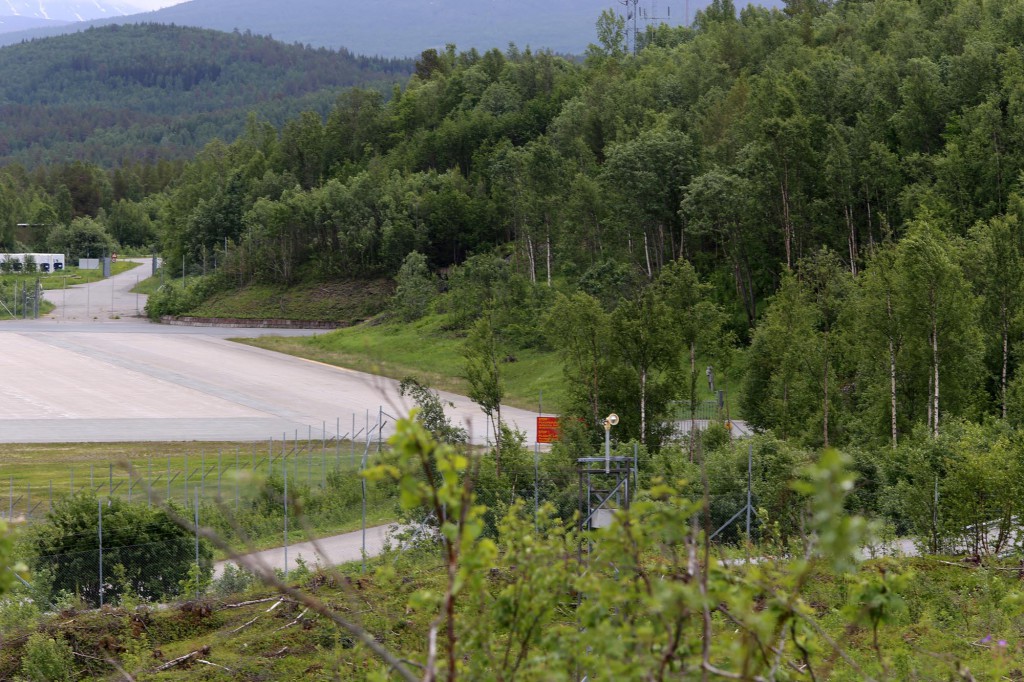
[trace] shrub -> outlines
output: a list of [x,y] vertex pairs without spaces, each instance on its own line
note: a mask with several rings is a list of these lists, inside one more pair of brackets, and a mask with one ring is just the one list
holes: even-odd
[[254,574],[229,562],[225,565],[224,570],[221,576],[213,581],[211,585],[212,592],[217,595],[229,595],[244,592],[251,588],[256,582],[256,578]]
[[437,293],[437,287],[428,267],[426,258],[423,254],[413,251],[406,256],[395,278],[397,286],[395,293],[390,305],[392,313],[402,321],[413,321],[423,316],[428,310]]
[[84,217],[74,218],[70,225],[60,225],[52,229],[47,239],[47,246],[50,252],[66,254],[68,262],[75,262],[79,259],[88,257],[97,258],[116,250],[116,244],[103,225],[92,218]]
[[[139,599],[158,599],[178,595],[180,588],[179,581],[187,577],[190,568],[195,565],[195,536],[176,524],[164,510],[138,505],[131,505],[118,498],[103,500],[103,592],[105,601],[115,602],[126,590]],[[34,555],[34,569],[47,570],[52,577],[50,586],[51,596],[62,591],[79,594],[89,603],[98,605],[101,588],[99,574],[98,500],[93,494],[79,493],[56,502],[45,523],[34,526],[29,533],[28,540]],[[200,545],[200,570],[207,579],[212,570],[212,550],[204,540]]]
[[184,315],[197,308],[212,295],[223,289],[227,280],[214,274],[208,277],[196,278],[186,286],[177,286],[172,284],[161,286],[156,293],[149,296],[145,309],[147,315],[150,319],[157,320],[164,315]]
[[29,680],[33,682],[61,682],[73,679],[73,653],[69,646],[62,640],[57,640],[47,637],[43,634],[36,633],[29,638],[24,649],[21,672]]

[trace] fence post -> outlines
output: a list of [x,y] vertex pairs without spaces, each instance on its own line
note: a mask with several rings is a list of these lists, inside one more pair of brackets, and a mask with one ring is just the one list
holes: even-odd
[[196,591],[196,599],[200,597],[199,588],[200,554],[199,519],[199,495],[200,491],[197,487],[194,491],[195,498],[194,511],[195,537],[195,557],[197,570]]
[[[362,573],[366,573],[366,519],[367,499],[366,480],[364,476],[361,476],[362,506]],[[362,471],[363,467],[359,470]]]
[[240,470],[239,468],[240,446],[236,446],[235,470],[235,474],[234,478],[235,482],[234,490],[235,496],[235,512],[238,513],[239,493],[239,486]]
[[183,496],[186,509],[189,502],[187,483],[188,485],[189,476],[188,451],[186,450],[184,458],[184,475],[183,479],[184,491]]
[[10,478],[9,499],[9,506],[8,521],[13,522],[13,477]]
[[[366,525],[367,495],[366,480],[365,476],[360,476],[361,481],[362,501],[362,573],[366,573]],[[360,466],[360,472],[364,471],[367,463],[367,455],[371,440],[370,432],[366,432],[366,445]]]
[[534,466],[534,518],[535,532],[537,529],[539,506],[539,444],[535,441]]
[[172,499],[171,482],[171,458],[169,455],[167,458],[167,473],[166,471],[167,489],[166,502],[170,503]]
[[748,481],[747,498],[746,521],[746,533],[748,547],[751,542],[751,523],[752,501],[752,442],[748,444]]
[[103,578],[103,535],[102,512],[102,500],[98,500],[98,532],[99,554],[99,560],[98,569],[99,581],[98,590],[100,607],[103,607],[103,595],[104,591]]
[[152,455],[148,455],[146,488],[147,492],[147,507],[152,507]]
[[222,491],[221,487],[222,477],[222,450],[218,448],[217,470],[218,474],[217,481],[217,496],[218,502],[221,498]]
[[206,476],[205,459],[205,448],[201,448],[201,469],[200,494],[205,498],[205,480]]
[[288,502],[288,469],[287,462],[285,459],[283,470],[283,481],[284,523],[284,568],[285,580],[288,576],[288,519],[289,515]]
[[28,484],[27,489],[27,496],[26,513],[25,517],[27,521],[31,519],[32,506],[31,493],[31,484]]

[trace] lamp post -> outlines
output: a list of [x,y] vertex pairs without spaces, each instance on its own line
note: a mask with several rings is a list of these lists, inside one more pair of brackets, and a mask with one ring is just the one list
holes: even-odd
[[611,427],[617,425],[619,421],[617,414],[611,413],[603,420],[603,424],[605,432],[605,473],[610,473],[610,431]]

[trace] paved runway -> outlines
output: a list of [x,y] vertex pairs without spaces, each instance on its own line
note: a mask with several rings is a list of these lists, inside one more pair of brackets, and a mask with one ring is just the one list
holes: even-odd
[[[0,443],[241,440],[345,436],[354,430],[362,440],[374,428],[383,409],[383,438],[393,432],[394,416],[404,416],[411,405],[399,398],[397,382],[230,342],[228,338],[268,334],[267,330],[167,327],[133,317],[145,305],[145,297],[130,293],[136,282],[149,276],[149,261],[140,268],[95,284],[47,292],[47,298],[59,307],[44,320],[0,322]],[[443,398],[456,404],[450,416],[467,427],[477,443],[486,439],[486,420],[479,408],[465,397],[443,393]],[[528,443],[535,437],[535,414],[513,408],[503,408],[503,416],[528,434]],[[274,331],[278,334],[308,334],[313,332]]]

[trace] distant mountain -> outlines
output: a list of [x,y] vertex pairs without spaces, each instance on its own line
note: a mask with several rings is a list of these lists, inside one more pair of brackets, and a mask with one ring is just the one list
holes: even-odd
[[52,28],[59,31],[63,27],[72,22],[45,19],[34,17],[12,16],[4,16],[0,15],[0,34],[25,31],[42,28]]
[[0,31],[5,32],[22,30],[43,26],[59,26],[74,22],[80,22],[98,19],[118,18],[139,13],[143,10],[137,6],[117,0],[5,0],[0,6]]
[[[595,39],[595,23],[603,9],[625,10],[619,0],[389,0],[383,3],[354,0],[194,0],[133,17],[132,20],[209,28],[224,31],[242,30],[270,36],[285,42],[306,44],[316,47],[345,48],[357,54],[414,57],[426,48],[442,48],[449,42],[461,48],[506,48],[511,41],[521,47],[548,48],[557,52],[579,54]],[[640,0],[640,8],[649,17],[660,17],[676,25],[684,22],[711,0]],[[0,36],[0,45],[78,29],[68,26]],[[763,0],[760,4],[780,7],[783,0]]]
[[355,84],[386,89],[408,77],[414,64],[408,60],[389,60],[355,57],[346,51],[305,48],[251,35],[151,24],[100,27],[47,40],[38,40],[0,48],[0,162],[19,161],[28,165],[74,158],[106,163],[157,158],[187,158],[214,138],[233,140],[243,129],[250,110],[279,126],[305,109],[326,113],[342,90]]

